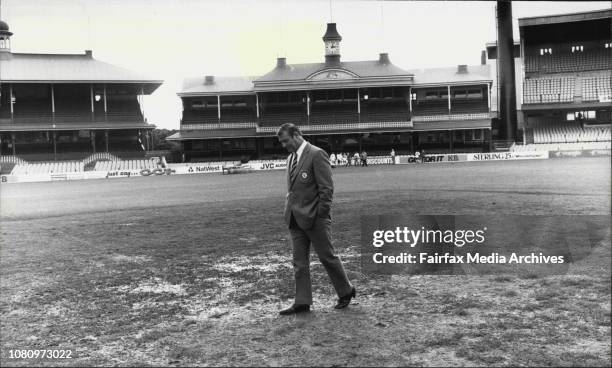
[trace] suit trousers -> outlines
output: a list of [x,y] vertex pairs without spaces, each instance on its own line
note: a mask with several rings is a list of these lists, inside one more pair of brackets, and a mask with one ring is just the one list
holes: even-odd
[[295,277],[295,304],[312,304],[312,291],[310,273],[310,245],[311,243],[320,260],[327,272],[338,296],[341,297],[349,294],[352,289],[352,285],[349,281],[341,260],[335,253],[331,239],[331,219],[317,217],[311,229],[301,229],[297,224],[292,215],[289,228],[292,240],[293,250],[293,262]]

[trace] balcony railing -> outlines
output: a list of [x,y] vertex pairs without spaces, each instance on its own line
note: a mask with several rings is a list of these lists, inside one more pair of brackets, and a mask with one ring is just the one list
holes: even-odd
[[413,116],[412,119],[413,121],[418,122],[443,121],[464,120],[487,119],[491,118],[493,115],[488,112],[484,113],[478,113],[456,114],[433,115]]
[[[413,126],[412,121],[400,121],[398,122],[374,122],[354,123],[332,124],[302,125],[299,126],[303,132],[316,131],[339,130],[349,130],[372,129],[399,128],[412,128]],[[257,127],[255,132],[264,133],[276,132],[277,127],[264,126],[262,127]]]
[[256,122],[238,122],[234,123],[221,123],[199,124],[182,124],[180,128],[183,130],[207,130],[230,129],[245,129],[256,128],[257,124]]

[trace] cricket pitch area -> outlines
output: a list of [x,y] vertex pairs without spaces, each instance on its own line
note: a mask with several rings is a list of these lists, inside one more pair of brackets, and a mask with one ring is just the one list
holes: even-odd
[[[333,171],[335,186],[332,227],[334,244],[358,293],[352,305],[338,312],[332,308],[337,297],[323,267],[312,253],[313,313],[280,318],[278,310],[291,304],[294,288],[289,235],[282,217],[286,189],[285,171],[259,172],[246,175],[207,174],[1,185],[1,199],[1,361],[2,366],[174,365],[179,366],[311,365],[340,366],[489,366],[493,365],[562,366],[611,366],[611,334],[610,227],[597,230],[605,233],[590,257],[575,265],[571,274],[539,277],[532,275],[442,276],[368,276],[359,271],[360,216],[368,214],[457,214],[610,215],[610,157],[488,162],[337,168]],[[9,359],[10,349],[72,349],[72,359],[59,360]]]

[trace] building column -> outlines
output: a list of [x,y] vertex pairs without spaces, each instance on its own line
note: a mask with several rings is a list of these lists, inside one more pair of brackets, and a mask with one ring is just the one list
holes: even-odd
[[451,96],[450,85],[447,86],[448,102],[448,110],[449,116],[451,113]]
[[217,95],[218,113],[218,119],[220,123],[221,113],[221,108],[220,95]]
[[14,118],[14,110],[13,93],[13,87],[11,83],[9,86],[9,96],[10,104],[11,120],[15,119]]
[[360,92],[358,88],[357,91],[357,110],[358,114],[361,114],[360,101]]
[[146,121],[145,116],[144,98],[144,89],[142,85],[141,86],[141,99],[140,97],[141,103],[140,102],[141,107],[142,117],[142,121],[144,122]]
[[310,113],[310,91],[307,91],[306,94],[307,95],[306,97],[307,111],[307,115],[309,119]]
[[258,119],[260,117],[259,100],[258,95],[259,94],[255,93],[256,99],[256,115]]
[[411,116],[412,113],[412,90],[410,86],[409,88],[409,110]]
[[54,161],[57,160],[57,140],[56,131],[53,131],[52,135],[53,145]]
[[103,91],[104,109],[104,116],[105,122],[107,119],[107,97],[106,84],[104,84],[103,87]]
[[[94,120],[94,113],[95,115],[94,106],[94,99],[93,88],[93,84],[90,84],[90,93],[91,111],[91,118],[93,122]],[[94,151],[95,153],[95,150]]]
[[487,83],[487,103],[489,114],[491,111],[491,90],[490,85],[491,84]]
[[53,123],[55,120],[55,106],[54,89],[54,85],[52,82],[51,87],[51,100],[52,118]]
[[93,131],[90,131],[90,137],[92,145],[92,149],[93,153],[96,153],[96,149],[95,144],[96,133],[95,130],[91,130]]
[[108,130],[106,130],[104,131],[105,135],[105,151],[108,152],[109,152],[109,134]]

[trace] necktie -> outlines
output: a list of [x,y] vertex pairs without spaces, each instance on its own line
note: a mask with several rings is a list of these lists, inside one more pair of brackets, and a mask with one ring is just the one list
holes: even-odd
[[290,178],[293,179],[294,177],[297,166],[297,153],[294,152],[292,157],[290,171]]

